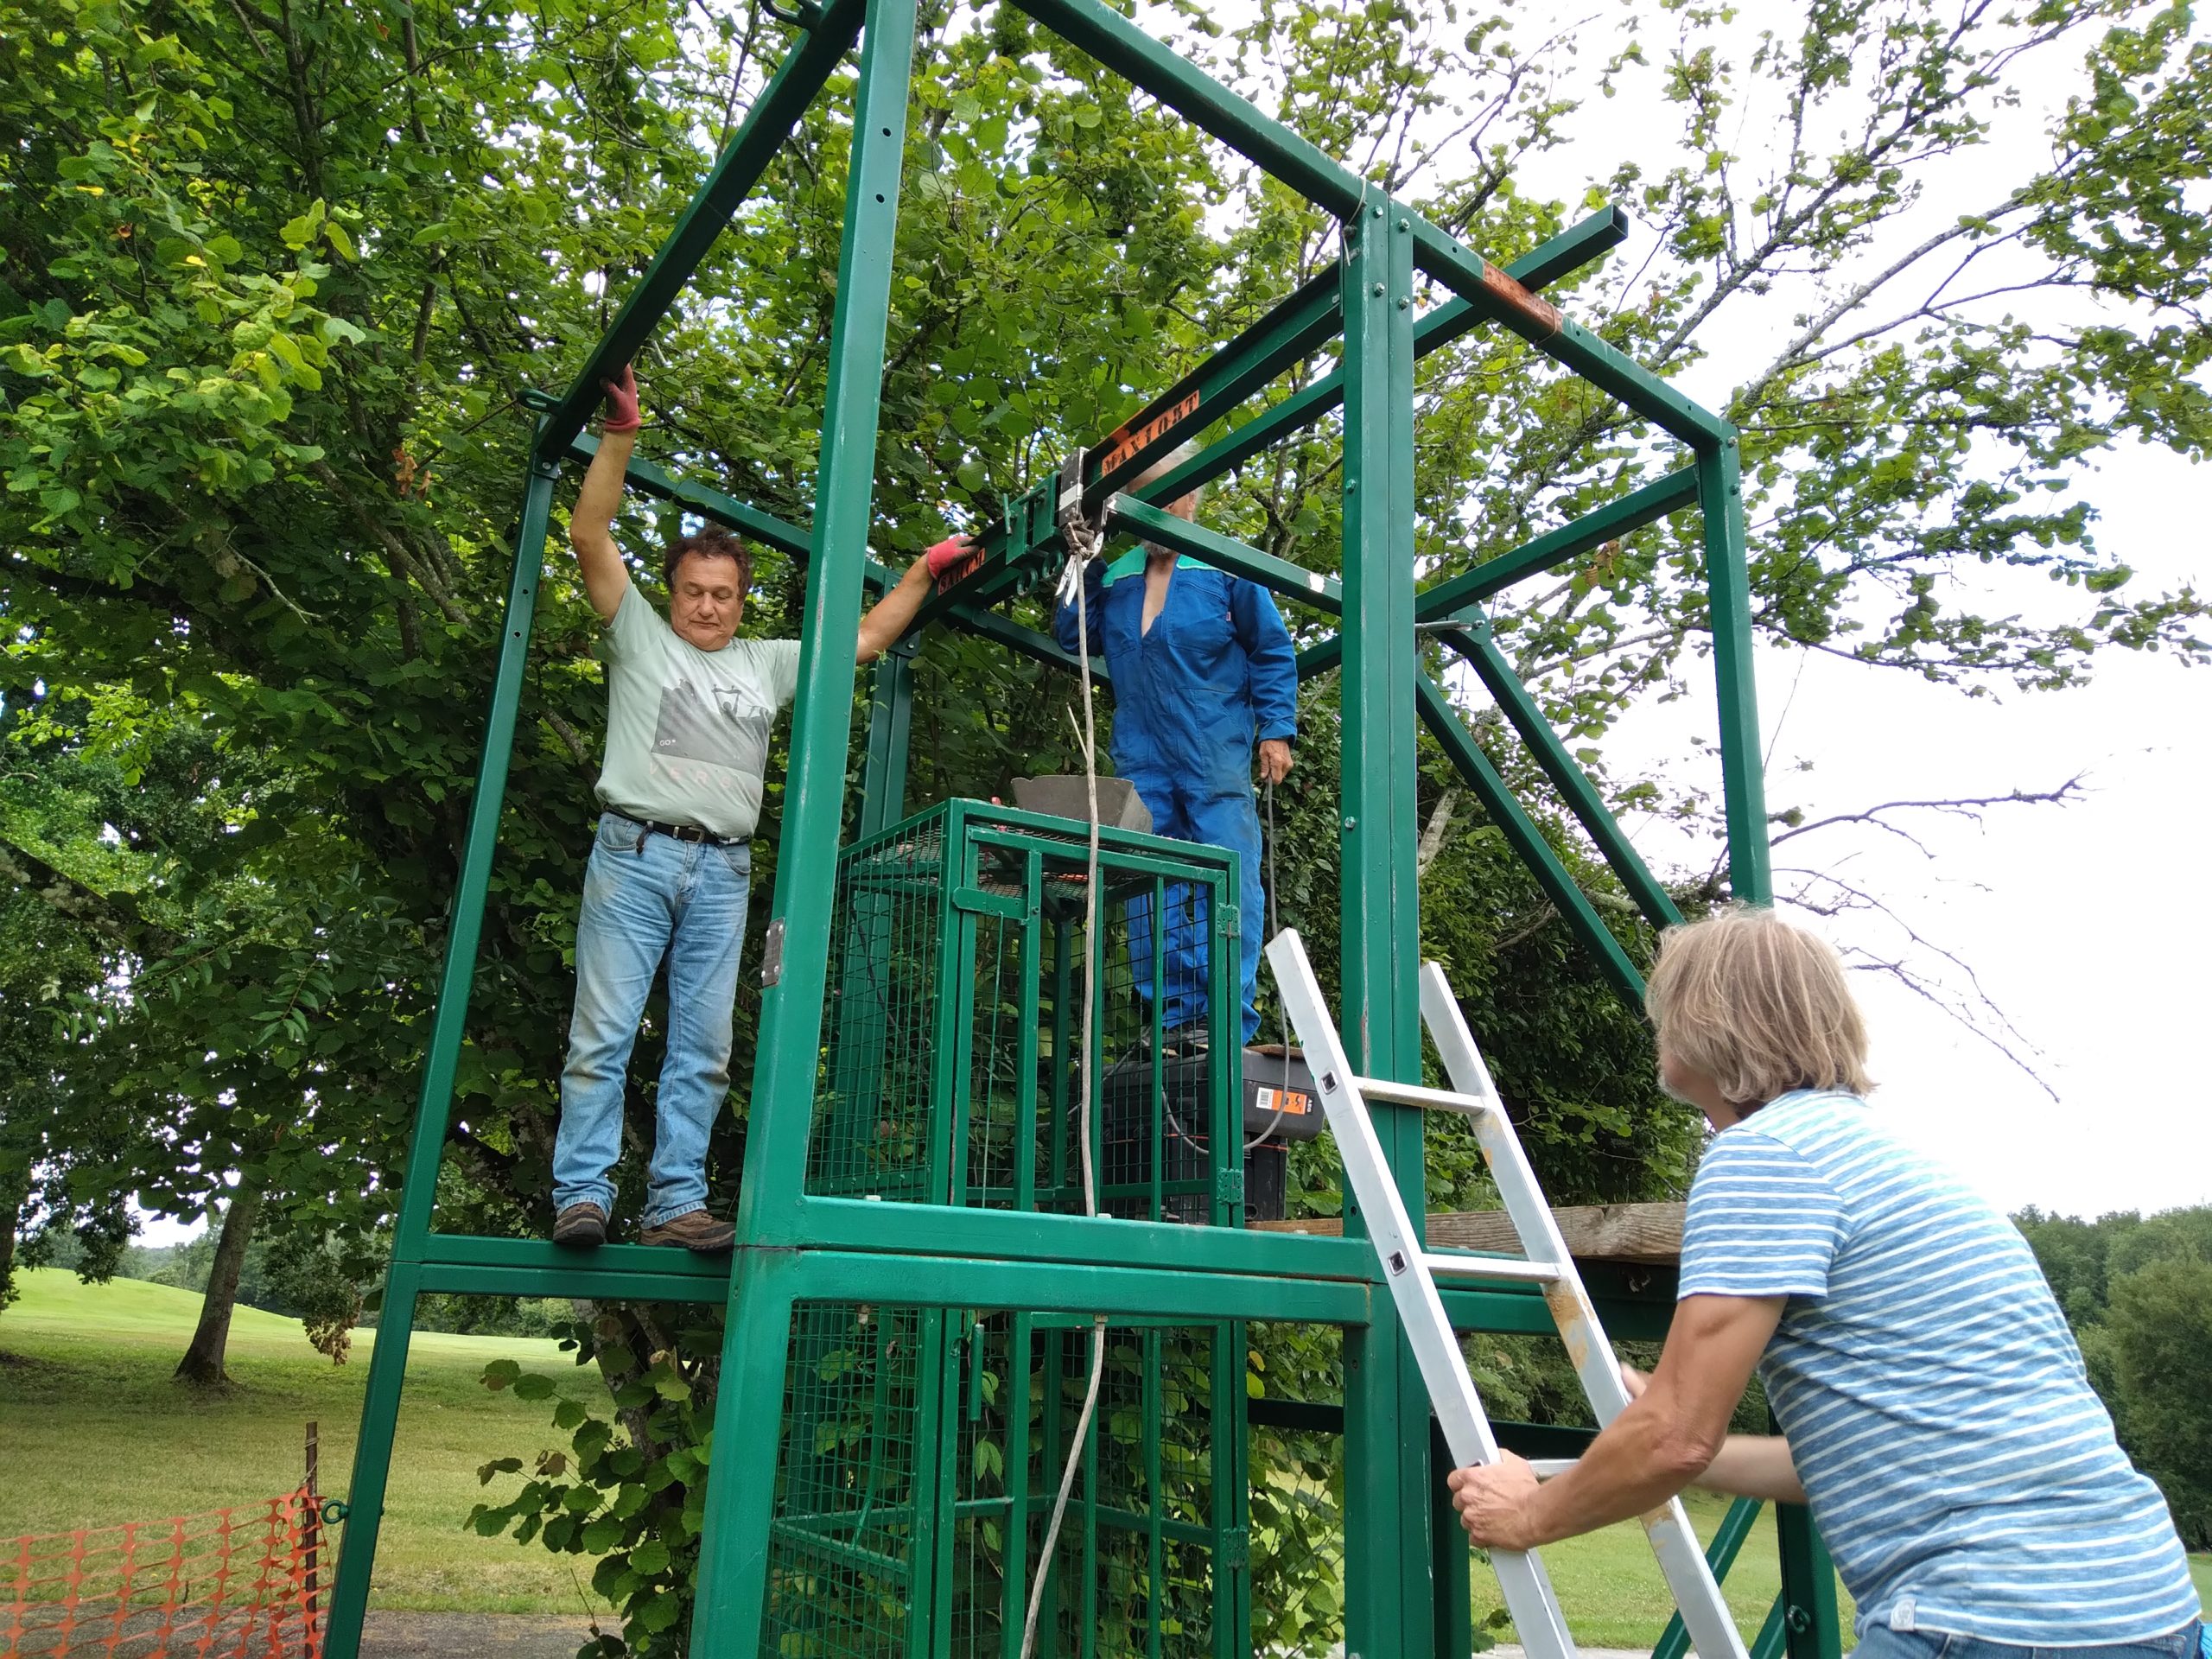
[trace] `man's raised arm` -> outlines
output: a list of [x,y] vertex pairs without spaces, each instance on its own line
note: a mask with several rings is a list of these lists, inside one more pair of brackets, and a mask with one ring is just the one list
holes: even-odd
[[569,535],[589,600],[603,621],[612,621],[630,584],[627,570],[612,533],[612,524],[622,499],[628,464],[641,421],[632,370],[626,365],[618,379],[604,382],[608,404],[600,445],[590,464],[571,516]]

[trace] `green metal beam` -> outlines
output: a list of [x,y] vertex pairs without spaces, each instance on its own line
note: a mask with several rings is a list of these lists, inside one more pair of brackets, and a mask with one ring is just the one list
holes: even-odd
[[554,413],[541,427],[537,454],[563,454],[603,398],[602,384],[634,359],[645,340],[678,297],[719,235],[849,49],[863,19],[862,0],[830,0],[803,40],[790,52],[750,109],[742,124],[698,189],[675,228],[594,347]]
[[[1138,25],[1093,0],[1015,0],[1020,7],[1335,216],[1351,219],[1383,198],[1382,192],[1147,35]],[[1701,448],[1715,444],[1726,432],[1726,424],[1602,340],[1565,318],[1520,282],[1436,226],[1399,207],[1416,237],[1415,264],[1454,291],[1484,320],[1500,323],[1673,435]]]
[[868,0],[860,76],[855,94],[853,137],[823,425],[812,550],[808,563],[800,656],[780,834],[784,846],[812,855],[779,859],[769,930],[780,944],[780,964],[764,987],[746,1156],[736,1221],[741,1238],[759,1238],[766,1217],[795,1205],[803,1188],[806,1145],[819,1061],[836,870],[833,850],[840,841],[879,429],[882,358],[887,333],[916,22],[912,0]]
[[1739,901],[1761,906],[1772,904],[1769,835],[1764,788],[1764,756],[1757,702],[1745,529],[1742,511],[1738,444],[1732,432],[1724,442],[1699,454],[1696,464],[1703,527],[1709,626],[1713,645],[1725,811],[1733,896]]
[[1421,270],[1470,302],[1487,320],[1499,323],[1565,366],[1678,438],[1702,450],[1714,446],[1731,432],[1727,423],[1600,338],[1566,317],[1516,279],[1434,225],[1421,219],[1417,227],[1416,262]]
[[1341,332],[1337,274],[1332,268],[1310,280],[1196,368],[1098,442],[1085,458],[1084,505],[1093,511],[1187,436],[1211,424],[1297,363],[1317,351]]
[[1020,9],[1083,49],[1338,219],[1352,217],[1364,200],[1370,203],[1384,199],[1380,187],[1371,186],[1143,31],[1140,26],[1094,0],[1014,0]]
[[[625,471],[628,484],[642,493],[675,504],[759,543],[802,560],[810,552],[810,533],[747,503],[707,486],[677,478],[651,461],[633,456]],[[590,433],[580,433],[569,442],[568,454],[588,463],[596,453],[600,440]]]
[[[1168,502],[1219,477],[1296,431],[1313,425],[1343,402],[1344,381],[1340,367],[1242,425],[1167,474],[1131,493],[1154,504]],[[1529,288],[1540,288],[1593,259],[1626,238],[1627,215],[1616,205],[1588,217],[1509,264],[1508,272]],[[1483,320],[1466,301],[1455,299],[1423,315],[1414,324],[1415,356],[1422,356],[1471,330]]]
[[1470,663],[1497,703],[1630,896],[1656,928],[1679,925],[1683,918],[1677,906],[1629,841],[1588,775],[1569,753],[1545,715],[1499,651],[1486,623],[1445,632],[1442,638]]
[[481,751],[448,925],[447,945],[415,1116],[384,1295],[392,1327],[372,1351],[349,1493],[354,1515],[333,1587],[327,1650],[340,1659],[354,1659],[367,1596],[400,1401],[419,1263],[429,1236],[444,1142],[449,1127],[455,1071],[464,1034],[522,690],[557,466],[542,459],[533,462],[525,486]]
[[1461,575],[1423,590],[1416,601],[1416,616],[1423,621],[1455,615],[1471,604],[1481,603],[1522,581],[1617,539],[1647,524],[1694,504],[1698,492],[1694,468],[1684,468],[1633,491],[1503,555],[1482,562]]
[[[1469,570],[1421,591],[1415,601],[1416,619],[1424,622],[1451,617],[1534,575],[1545,571],[1696,501],[1696,471],[1693,467],[1671,474],[1504,554],[1481,562]],[[1342,640],[1331,638],[1305,650],[1297,659],[1301,680],[1332,670],[1341,663]]]
[[[1342,1033],[1348,1056],[1363,1076],[1418,1082],[1422,1065],[1414,976],[1420,925],[1416,865],[1418,736],[1406,665],[1417,652],[1413,611],[1415,531],[1412,236],[1408,213],[1379,194],[1346,215],[1346,256],[1339,266],[1344,320],[1343,618],[1346,652],[1342,689]],[[1434,1659],[1427,1395],[1390,1304],[1382,1302],[1369,1330],[1345,1337],[1345,1645],[1365,1659]],[[1404,1107],[1377,1107],[1372,1115],[1376,1137],[1418,1232],[1426,1210],[1422,1114]],[[1357,1213],[1347,1216],[1346,1234],[1363,1232]]]
[[875,659],[871,676],[870,715],[859,829],[861,837],[870,836],[903,817],[908,770],[912,696],[911,648],[901,643]]
[[942,1253],[950,1256],[1009,1258],[1076,1265],[1118,1265],[1183,1271],[1194,1277],[1244,1274],[1370,1283],[1378,1272],[1371,1250],[1360,1242],[1232,1228],[1193,1227],[1173,1223],[1121,1219],[1103,1229],[1084,1217],[942,1205],[925,1207],[857,1198],[808,1196],[799,1200],[792,1239],[846,1252]]
[[1424,673],[1414,671],[1421,719],[1482,802],[1484,808],[1579,939],[1631,1008],[1641,1009],[1643,988],[1641,976],[1495,768],[1459,718],[1442,690]]
[[1370,1285],[1247,1274],[1193,1276],[1170,1267],[1141,1268],[1027,1262],[1016,1259],[808,1249],[796,1254],[792,1275],[798,1294],[826,1299],[954,1307],[1018,1308],[1035,1313],[1100,1313],[1189,1320],[1271,1319],[1355,1326],[1366,1323],[1375,1300]]
[[[1092,511],[1187,435],[1203,428],[1333,337],[1339,328],[1333,272],[1307,283],[1162,395],[1091,447],[1085,461],[1084,505]],[[909,632],[919,632],[958,603],[985,612],[1020,589],[1038,549],[1058,546],[1057,533],[1015,537],[1001,524],[984,531],[982,560],[956,587],[925,601]]]
[[1835,1570],[1808,1506],[1779,1503],[1776,1507],[1776,1529],[1781,1570],[1784,1643],[1789,1659],[1837,1659],[1840,1644]]
[[[1055,639],[995,612],[963,605],[952,605],[945,608],[944,620],[1007,646],[1037,661],[1076,675],[1081,667],[1077,657],[1061,649]],[[1099,684],[1111,686],[1110,672],[1103,657],[1093,656],[1090,664],[1092,678]]]
[[1146,503],[1124,493],[1110,499],[1106,517],[1108,530],[1121,530],[1203,562],[1230,575],[1244,577],[1272,591],[1338,614],[1343,608],[1343,586],[1336,578],[1324,576]]

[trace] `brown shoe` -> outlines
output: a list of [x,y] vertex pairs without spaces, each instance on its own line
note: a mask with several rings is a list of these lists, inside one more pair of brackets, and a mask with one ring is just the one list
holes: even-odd
[[563,1208],[557,1216],[551,1234],[552,1241],[557,1245],[575,1248],[591,1248],[604,1244],[606,1237],[607,1214],[598,1205],[588,1202],[580,1202]]
[[700,1254],[719,1254],[733,1249],[735,1229],[731,1222],[716,1220],[703,1209],[683,1213],[664,1223],[645,1229],[639,1241],[648,1246],[679,1246]]

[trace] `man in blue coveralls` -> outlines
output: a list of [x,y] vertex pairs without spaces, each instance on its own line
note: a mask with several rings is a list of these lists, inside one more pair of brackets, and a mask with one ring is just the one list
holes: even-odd
[[[1109,747],[1114,764],[1149,809],[1156,834],[1231,849],[1241,860],[1242,958],[1242,1041],[1249,1045],[1260,1028],[1255,998],[1264,912],[1260,836],[1253,782],[1255,739],[1260,775],[1272,784],[1292,770],[1297,680],[1293,645],[1271,594],[1254,583],[1147,543],[1112,563],[1093,559],[1084,569],[1090,652],[1105,658],[1116,700]],[[1169,925],[1160,1024],[1173,1046],[1186,1052],[1201,1046],[1209,966],[1202,896],[1171,887],[1170,912],[1192,905],[1193,926]],[[1055,632],[1064,650],[1078,648],[1077,613],[1071,593],[1057,612]],[[1133,964],[1137,990],[1149,1001],[1153,996],[1149,953],[1138,951]],[[1149,931],[1148,899],[1130,905],[1132,934],[1141,938]],[[1169,503],[1166,510],[1188,520],[1195,514],[1195,494]],[[1186,445],[1146,474],[1147,480],[1187,457]]]

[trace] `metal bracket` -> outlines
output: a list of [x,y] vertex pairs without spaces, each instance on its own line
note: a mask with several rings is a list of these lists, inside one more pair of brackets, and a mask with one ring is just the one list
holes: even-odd
[[1241,1169],[1225,1168],[1216,1172],[1215,1195],[1217,1200],[1232,1205],[1243,1205],[1245,1198],[1245,1172]]
[[1250,1538],[1249,1529],[1240,1528],[1225,1530],[1221,1536],[1219,1566],[1233,1570],[1246,1570],[1250,1566]]
[[764,988],[778,986],[780,982],[785,927],[785,918],[779,917],[770,920],[765,933],[760,982]]
[[1217,910],[1224,937],[1227,938],[1241,938],[1241,906],[1230,905],[1221,905]]

